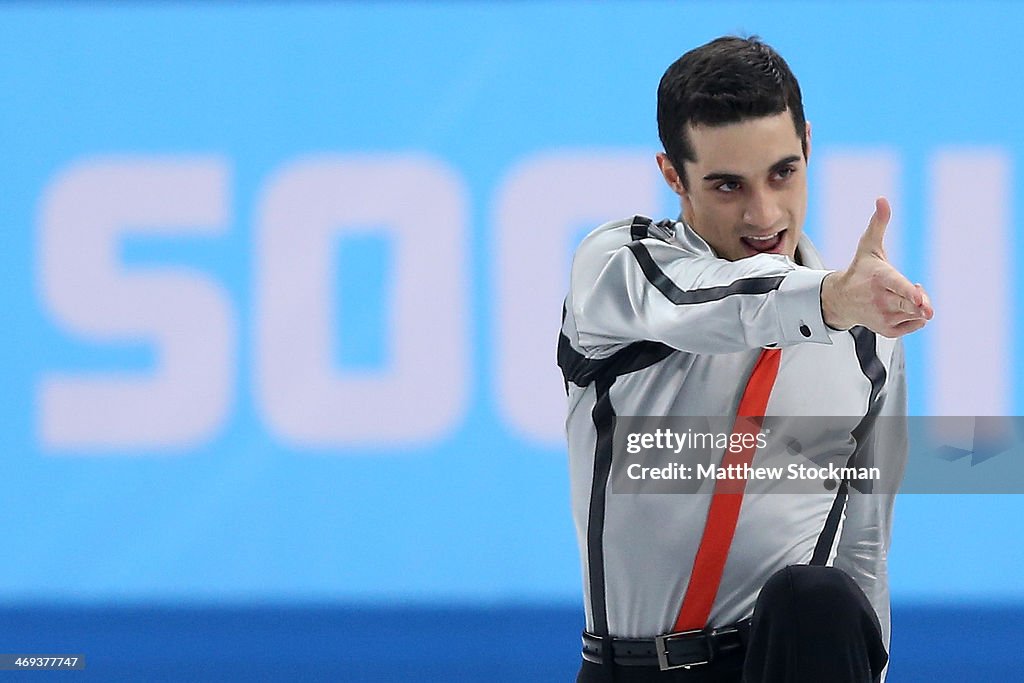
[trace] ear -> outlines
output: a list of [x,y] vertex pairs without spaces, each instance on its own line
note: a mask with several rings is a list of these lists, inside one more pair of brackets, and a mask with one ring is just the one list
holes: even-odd
[[805,161],[809,163],[809,159],[811,154],[811,124],[808,120],[805,124],[805,132],[806,150]]
[[687,192],[676,169],[665,153],[661,152],[656,154],[656,159],[661,173],[668,186],[678,195],[683,199],[687,199]]

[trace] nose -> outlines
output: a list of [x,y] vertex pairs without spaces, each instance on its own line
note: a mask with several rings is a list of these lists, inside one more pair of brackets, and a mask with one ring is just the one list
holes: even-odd
[[767,229],[775,226],[782,217],[783,213],[778,197],[768,189],[760,188],[751,192],[747,203],[745,207],[743,219],[747,224],[760,229]]

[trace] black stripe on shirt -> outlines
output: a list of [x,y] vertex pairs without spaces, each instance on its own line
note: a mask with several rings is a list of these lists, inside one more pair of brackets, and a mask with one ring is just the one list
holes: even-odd
[[610,397],[610,390],[619,376],[649,367],[663,360],[676,350],[657,342],[647,341],[635,342],[604,359],[588,359],[573,348],[566,334],[560,334],[558,345],[558,364],[562,370],[566,388],[570,381],[580,387],[595,383],[596,397],[592,418],[596,432],[596,439],[587,526],[587,553],[588,583],[594,621],[594,634],[603,636],[609,635],[608,626],[604,564],[603,538],[605,522],[606,492],[612,464],[615,412]]
[[589,504],[587,528],[587,552],[588,584],[594,622],[594,634],[602,636],[609,635],[607,610],[603,538],[605,526],[606,493],[612,465],[615,421],[616,414],[610,398],[610,391],[618,377],[654,365],[676,351],[670,347],[656,342],[636,342],[618,351],[609,358],[595,361],[584,358],[572,349],[567,338],[563,334],[560,339],[560,365],[563,361],[562,347],[577,355],[581,361],[579,373],[570,380],[570,375],[566,373],[566,382],[595,384],[596,399],[592,414],[596,435],[592,481]]
[[[590,359],[575,349],[566,335],[560,331],[557,347],[557,363],[562,373],[566,391],[570,382],[581,387],[587,386],[599,378],[605,376],[618,376],[638,371],[657,363],[675,351],[672,347],[653,341],[637,341],[602,359]],[[563,325],[567,316],[567,307],[563,304],[561,321]]]
[[855,341],[856,354],[862,371],[871,383],[871,390],[868,407],[869,412],[882,389],[886,380],[886,369],[877,355],[876,346],[876,334],[865,327],[857,326],[849,330]]
[[831,553],[847,498],[848,490],[848,482],[844,479],[840,484],[825,523],[816,543],[809,564],[814,565],[825,566]]
[[[857,444],[848,464],[854,467],[871,467],[875,463],[866,460],[863,446],[873,435],[874,427],[882,405],[878,400],[887,378],[885,366],[877,355],[876,343],[877,339],[875,333],[864,327],[857,326],[851,329],[850,334],[854,337],[856,353],[862,371],[871,383],[870,395],[865,416],[851,432]],[[850,486],[864,493],[870,493],[873,489],[871,480],[850,481]]]
[[632,221],[630,233],[631,239],[633,241],[637,241],[649,237],[648,229],[653,221],[649,218],[641,215],[635,215]]
[[[652,366],[676,351],[667,345],[651,341],[633,342],[605,359],[589,359],[574,349],[565,333],[560,333],[558,343],[558,361],[567,389],[570,382],[582,387],[595,383],[596,401],[591,413],[596,433],[592,480],[589,503],[587,529],[587,551],[588,585],[596,635],[608,635],[607,599],[605,582],[603,540],[606,506],[606,495],[613,455],[615,411],[610,398],[610,390],[618,377]],[[566,316],[566,310],[563,306],[563,324]]]
[[591,415],[596,429],[596,444],[588,516],[587,539],[587,558],[589,591],[593,614],[595,635],[604,636],[609,635],[604,565],[603,538],[605,522],[605,506],[606,492],[611,469],[613,445],[615,412],[610,397],[610,389],[616,378],[607,377],[597,381],[596,386],[597,398]]
[[[595,382],[596,400],[591,413],[596,432],[596,439],[587,526],[587,553],[588,583],[594,621],[594,635],[609,636],[603,545],[607,488],[612,464],[616,413],[610,397],[610,391],[618,377],[653,365],[674,352],[672,348],[656,342],[637,342],[626,347],[607,359],[595,361],[582,358],[585,363],[591,364],[591,374],[586,383]],[[560,336],[559,362],[562,362],[562,339],[566,348],[575,353],[564,334]]]
[[630,344],[604,359],[589,359],[574,349],[566,334],[559,334],[557,357],[559,367],[562,371],[566,389],[570,382],[580,387],[584,387],[603,377],[616,377],[641,370],[662,360],[676,350],[660,342],[648,341],[640,341]]
[[647,280],[675,305],[699,304],[720,300],[733,295],[749,295],[764,294],[778,289],[785,276],[772,276],[743,278],[726,285],[701,289],[685,290],[678,287],[661,269],[654,260],[646,246],[637,241],[626,245],[634,255]]
[[[870,466],[870,463],[855,463],[862,445],[868,437],[875,422],[880,405],[876,405],[876,401],[886,381],[886,373],[884,365],[877,355],[875,333],[863,327],[858,326],[849,330],[854,339],[856,355],[862,372],[871,383],[871,392],[866,414],[851,432],[857,444],[847,463],[847,466]],[[838,489],[835,498],[813,552],[810,564],[824,565],[827,561],[832,549],[848,496],[850,481],[843,480]],[[855,486],[864,493],[870,493],[871,481],[858,482]]]

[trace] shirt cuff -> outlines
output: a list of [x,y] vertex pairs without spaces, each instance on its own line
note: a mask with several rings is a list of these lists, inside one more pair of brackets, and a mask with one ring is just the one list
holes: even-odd
[[823,319],[821,304],[821,288],[824,277],[834,271],[797,268],[786,275],[777,292],[777,302],[781,327],[781,345],[790,345],[807,342],[823,344],[832,344],[832,336],[844,333],[827,326]]

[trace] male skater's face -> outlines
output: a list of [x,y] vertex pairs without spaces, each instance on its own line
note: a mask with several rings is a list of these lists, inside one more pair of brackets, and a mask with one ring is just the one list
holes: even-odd
[[[708,243],[721,259],[736,260],[762,253],[783,254],[795,259],[796,248],[802,232],[807,203],[807,164],[800,140],[795,131],[789,110],[778,114],[750,119],[737,123],[713,126],[689,125],[688,134],[697,160],[684,162],[688,188],[683,187],[681,180],[664,153],[658,155],[658,161],[667,182],[681,198],[683,220]],[[810,124],[807,128],[808,155],[810,150]]]

